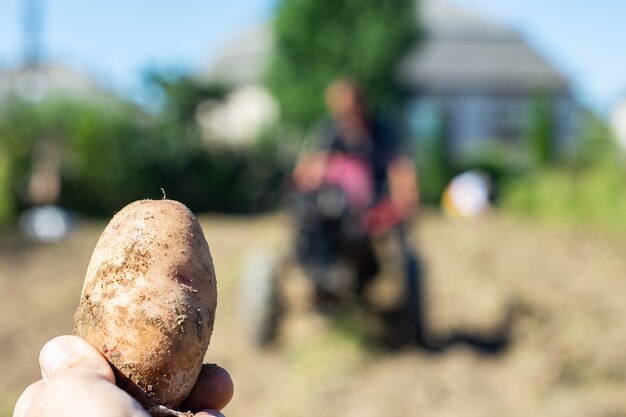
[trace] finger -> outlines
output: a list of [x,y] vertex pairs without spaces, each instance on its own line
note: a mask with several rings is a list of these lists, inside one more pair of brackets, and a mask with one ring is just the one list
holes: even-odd
[[194,417],[225,417],[223,414],[216,410],[205,409],[195,414],[194,413]]
[[48,380],[58,374],[69,369],[78,368],[91,371],[114,383],[115,379],[112,369],[105,357],[95,348],[85,340],[76,336],[60,336],[53,339],[46,344],[41,351],[39,359],[42,375],[44,380]]
[[187,398],[182,404],[181,409],[190,410],[194,412],[207,409],[221,410],[229,403],[233,396],[234,392],[234,384],[228,372],[219,366],[212,364],[204,364],[202,368],[195,385]]
[[30,408],[39,393],[44,382],[43,380],[40,380],[26,388],[26,389],[19,398],[14,408],[13,417],[25,417],[29,408]]
[[53,378],[44,382],[24,417],[82,417],[86,416],[93,417],[150,417],[140,404],[113,383],[106,378],[90,370],[86,370],[79,367],[75,367],[55,374]]

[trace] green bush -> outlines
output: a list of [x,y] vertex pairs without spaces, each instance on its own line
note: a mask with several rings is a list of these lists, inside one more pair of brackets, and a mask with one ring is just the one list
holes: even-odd
[[277,207],[282,197],[282,185],[290,165],[277,158],[277,154],[258,147],[234,148],[223,146],[214,146],[209,149],[200,150],[186,156],[183,163],[174,168],[170,166],[157,166],[154,174],[159,180],[159,186],[164,188],[168,197],[182,201],[195,211],[207,211],[237,213],[252,213],[266,211]]
[[531,119],[529,135],[530,146],[534,164],[540,167],[548,166],[554,162],[555,152],[553,141],[554,128],[553,123],[554,114],[553,104],[550,98],[544,95],[538,95],[532,100],[531,111]]
[[417,164],[420,193],[423,201],[430,204],[439,204],[443,192],[448,182],[453,176],[453,170],[449,160],[447,146],[445,138],[445,130],[439,129],[436,135],[431,138],[424,138],[416,144],[416,154],[415,159]]
[[10,162],[6,152],[4,152],[0,147],[0,228],[9,223],[13,216],[14,211],[13,206],[10,176]]
[[59,204],[67,208],[87,215],[107,217],[131,201],[143,198],[161,198],[163,187],[168,197],[180,200],[196,211],[254,212],[274,208],[279,201],[282,181],[290,162],[278,158],[277,147],[264,144],[242,148],[232,148],[225,146],[208,146],[202,142],[197,131],[183,124],[149,116],[130,105],[118,102],[96,102],[62,98],[56,98],[34,105],[15,100],[4,104],[0,111],[0,202],[0,221],[8,221],[14,218],[17,211],[29,206],[26,189],[31,171],[33,150],[40,139],[52,140],[60,147],[62,156],[61,175],[62,189]]
[[525,175],[510,179],[503,184],[501,198],[501,205],[504,210],[554,224],[622,233],[626,230],[626,165],[622,154],[611,139],[611,134],[606,124],[590,113],[582,114],[580,137],[578,141],[581,145],[579,154],[570,165],[562,166],[543,167]]
[[144,186],[146,178],[139,175],[146,164],[153,160],[155,153],[163,148],[153,140],[147,140],[139,122],[141,115],[134,107],[120,103],[82,101],[57,97],[45,101],[37,105],[29,104],[15,100],[3,106],[0,122],[0,137],[10,159],[9,177],[15,188],[14,192],[15,208],[22,208],[29,205],[26,189],[31,171],[33,151],[40,140],[52,140],[60,149],[62,156],[61,176],[62,182],[61,203],[83,212],[100,214],[131,199]]
[[599,166],[580,172],[555,169],[543,170],[522,178],[510,181],[504,188],[501,204],[504,209],[546,222],[569,226],[598,229],[605,231],[626,232],[626,181],[626,171],[623,167]]

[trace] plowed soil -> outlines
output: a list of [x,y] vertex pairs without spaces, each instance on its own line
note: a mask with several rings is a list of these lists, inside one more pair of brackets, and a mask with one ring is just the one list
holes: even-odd
[[[202,224],[213,255],[218,281],[218,312],[213,339],[206,358],[229,369],[237,386],[234,400],[223,412],[229,416],[315,417],[322,415],[340,417],[411,416],[464,417],[543,416],[626,417],[626,239],[551,229],[500,216],[475,222],[456,222],[432,213],[422,216],[412,236],[420,252],[427,284],[428,329],[436,338],[453,340],[456,333],[490,335],[512,310],[509,344],[494,354],[467,343],[449,343],[437,352],[408,344],[391,350],[369,338],[354,318],[336,321],[311,313],[282,338],[282,344],[269,350],[258,350],[244,339],[239,311],[239,277],[246,253],[261,246],[279,252],[290,245],[288,222],[280,216],[252,218],[203,217]],[[19,393],[39,376],[37,355],[44,342],[56,335],[70,333],[87,264],[104,223],[83,223],[66,241],[51,245],[32,244],[8,234],[0,238],[0,416],[9,416]]]

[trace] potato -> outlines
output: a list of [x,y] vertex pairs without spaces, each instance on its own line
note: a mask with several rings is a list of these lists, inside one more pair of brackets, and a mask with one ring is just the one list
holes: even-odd
[[217,297],[215,275],[211,255],[201,228],[191,211],[182,204],[171,200],[143,200],[132,203],[116,214],[102,233],[93,253],[86,275],[79,306],[75,316],[74,333],[90,342],[104,354],[114,369],[117,385],[127,391],[147,409],[157,406],[177,408],[190,392],[199,374],[213,328]]

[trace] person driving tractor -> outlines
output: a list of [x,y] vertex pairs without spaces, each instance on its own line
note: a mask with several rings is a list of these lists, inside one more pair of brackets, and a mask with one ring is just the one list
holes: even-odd
[[[304,191],[311,191],[317,189],[325,182],[337,182],[347,190],[351,202],[356,201],[358,208],[368,207],[365,221],[368,232],[374,235],[387,230],[409,219],[420,205],[416,170],[412,160],[403,153],[399,137],[380,119],[371,115],[367,108],[363,95],[355,83],[347,79],[338,79],[330,84],[325,95],[327,107],[332,120],[319,148],[306,153],[299,158],[293,173],[293,179],[297,189]],[[350,158],[353,164],[361,164],[360,170],[368,174],[349,178],[341,178],[356,169],[335,169],[337,159],[345,163],[346,157]]]
[[[379,272],[379,260],[372,243],[377,236],[388,235],[397,241],[404,269],[405,281],[405,299],[404,308],[413,323],[418,343],[423,340],[422,292],[418,259],[408,238],[406,225],[419,207],[419,192],[416,169],[412,159],[405,153],[399,136],[380,118],[373,115],[367,107],[362,93],[356,83],[347,79],[337,79],[327,87],[325,98],[331,120],[317,147],[302,154],[295,167],[292,178],[297,193],[313,195],[319,205],[320,196],[326,195],[319,190],[334,190],[344,197],[347,208],[347,222],[327,223],[316,221],[319,217],[301,217],[299,238],[295,247],[300,248],[299,262],[310,266],[314,272],[319,261],[328,264],[329,259],[337,259],[336,253],[343,253],[340,257],[349,263],[356,274],[356,292],[359,296],[368,284]],[[336,295],[336,281],[327,270],[316,278],[318,295]],[[327,241],[316,251],[320,241]]]

